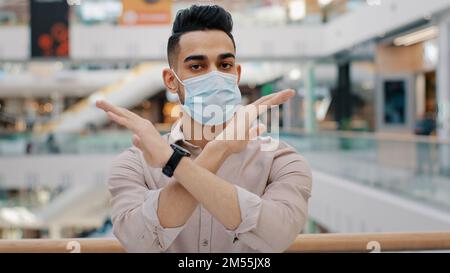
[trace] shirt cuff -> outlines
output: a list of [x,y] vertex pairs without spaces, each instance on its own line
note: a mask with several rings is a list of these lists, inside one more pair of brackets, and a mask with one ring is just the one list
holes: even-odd
[[142,210],[146,225],[153,234],[155,239],[155,243],[162,249],[160,250],[166,250],[173,242],[178,235],[183,229],[186,225],[185,223],[182,227],[170,228],[163,228],[160,223],[157,213],[160,193],[162,189],[152,190],[147,193]]
[[227,230],[228,233],[232,235],[235,241],[239,239],[239,235],[247,232],[255,228],[256,228],[258,221],[260,213],[262,203],[262,199],[257,195],[240,187],[235,185],[237,192],[240,210],[241,218],[241,222],[239,226],[234,230]]

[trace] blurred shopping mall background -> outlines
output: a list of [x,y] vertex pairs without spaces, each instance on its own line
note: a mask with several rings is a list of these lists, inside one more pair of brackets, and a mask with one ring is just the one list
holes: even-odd
[[441,231],[450,229],[450,0],[272,0],[174,1],[158,0],[0,0],[0,238],[9,239],[31,238],[112,237],[109,215],[109,195],[106,184],[110,163],[116,155],[131,145],[130,133],[109,122],[101,111],[95,109],[93,102],[100,98],[130,109],[153,122],[164,133],[175,120],[170,115],[178,101],[167,94],[161,79],[161,69],[166,66],[166,43],[176,11],[195,3],[217,3],[228,9],[233,14],[239,62],[243,64],[242,95],[247,102],[288,87],[295,88],[298,94],[280,112],[280,138],[297,148],[308,160],[313,168],[314,184],[310,207],[310,219],[303,233]]

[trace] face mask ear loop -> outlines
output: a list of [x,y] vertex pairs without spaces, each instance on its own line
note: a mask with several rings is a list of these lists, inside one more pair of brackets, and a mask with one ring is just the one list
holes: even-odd
[[180,80],[178,76],[172,68],[171,70],[176,78],[179,82],[181,84],[184,86],[185,86],[183,82],[183,81]]

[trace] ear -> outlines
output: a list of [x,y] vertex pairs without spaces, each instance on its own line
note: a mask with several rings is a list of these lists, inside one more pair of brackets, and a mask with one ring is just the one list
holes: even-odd
[[164,84],[168,91],[172,93],[177,93],[179,86],[178,80],[176,78],[171,69],[167,68],[164,68],[162,74]]
[[240,64],[237,64],[236,68],[237,72],[238,82],[237,80],[238,85],[239,85],[241,77],[241,69],[242,69]]

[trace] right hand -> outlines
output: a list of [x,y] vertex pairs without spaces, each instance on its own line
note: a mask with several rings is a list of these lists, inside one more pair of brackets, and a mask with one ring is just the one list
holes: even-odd
[[105,101],[100,100],[95,103],[97,107],[105,111],[110,119],[119,124],[129,129],[134,133],[133,140],[133,144],[142,151],[145,159],[150,166],[155,167],[162,167],[166,164],[173,152],[172,148],[167,143],[149,120],[147,120],[124,108],[113,105]]
[[251,128],[252,123],[262,114],[266,112],[270,108],[280,105],[286,102],[295,95],[295,91],[291,89],[287,89],[270,95],[265,96],[250,104],[239,108],[235,115],[220,134],[211,142],[225,148],[228,153],[238,153],[245,149],[249,140],[251,140],[262,134],[266,129],[264,125],[259,124]]

